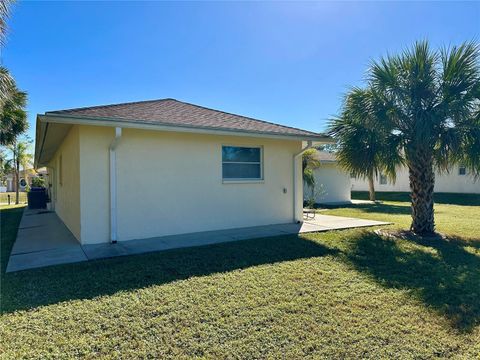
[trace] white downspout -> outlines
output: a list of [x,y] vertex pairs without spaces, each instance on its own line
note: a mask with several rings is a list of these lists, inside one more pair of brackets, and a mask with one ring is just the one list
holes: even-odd
[[[306,147],[302,148],[302,150],[294,155],[293,158],[293,213],[294,211],[293,217],[294,223],[299,223],[303,221],[303,218],[298,218],[297,213],[298,209],[297,202],[297,189],[298,183],[297,185],[298,172],[297,161],[305,151],[313,147],[312,142],[313,141],[308,141]],[[302,196],[303,198],[303,193]]]
[[109,161],[110,169],[109,173],[110,185],[110,239],[113,244],[117,242],[117,183],[116,160],[116,148],[122,135],[122,128],[116,126],[115,131],[115,137],[111,143],[109,147]]

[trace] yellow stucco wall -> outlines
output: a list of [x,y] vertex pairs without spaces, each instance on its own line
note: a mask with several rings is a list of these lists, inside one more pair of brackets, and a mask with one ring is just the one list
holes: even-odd
[[[117,149],[118,217],[118,241],[192,232],[293,222],[293,154],[300,150],[302,142],[259,138],[207,135],[128,129],[123,129],[123,134]],[[80,133],[81,209],[82,216],[81,237],[83,243],[99,243],[109,241],[109,168],[108,147],[114,136],[114,128],[86,126],[80,126]],[[222,145],[263,146],[264,168],[264,181],[257,183],[222,183],[221,149]],[[301,205],[302,197],[300,187],[298,200]]]
[[81,240],[80,185],[80,166],[79,137],[79,127],[74,125],[65,138],[63,142],[48,165],[50,176],[49,182],[52,184],[52,197],[54,209],[58,215],[73,234],[79,241]]

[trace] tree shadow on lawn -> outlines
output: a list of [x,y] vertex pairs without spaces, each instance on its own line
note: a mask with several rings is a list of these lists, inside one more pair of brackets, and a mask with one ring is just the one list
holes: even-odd
[[371,204],[356,204],[346,205],[332,206],[334,205],[328,206],[318,206],[321,208],[333,209],[340,208],[346,208],[357,209],[365,213],[373,213],[390,214],[397,215],[395,214],[406,215],[411,215],[411,209],[410,205],[398,205],[386,204],[378,202]]
[[468,241],[458,237],[451,237],[446,240],[433,240],[426,242],[418,242],[403,240],[385,239],[371,232],[361,232],[352,242],[352,248],[345,254],[347,258],[358,270],[369,274],[383,286],[410,290],[413,295],[449,319],[453,327],[463,332],[471,332],[480,322],[480,252],[469,252],[467,248],[480,249],[480,243],[473,241]]
[[[444,193],[436,192],[434,195],[434,200],[436,204],[462,205],[471,206],[480,206],[480,194],[464,193]],[[380,201],[384,201],[409,202],[411,201],[409,192],[376,192],[376,199]],[[369,196],[368,192],[364,191],[352,191],[352,199],[364,200],[368,200]]]
[[153,285],[159,285],[196,276],[203,276],[215,273],[221,273],[266,264],[335,254],[337,251],[300,237],[301,236],[288,236],[248,240],[198,247],[173,250],[64,265],[43,268],[3,274],[1,312],[6,313],[76,299],[89,299],[99,296],[109,295],[121,291],[143,288]]

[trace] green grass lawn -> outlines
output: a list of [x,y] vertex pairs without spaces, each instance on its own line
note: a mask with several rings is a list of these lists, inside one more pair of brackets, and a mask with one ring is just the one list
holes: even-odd
[[[480,238],[478,232],[480,213],[478,197],[459,203],[458,199],[436,205],[438,229],[450,235],[450,240],[427,243],[384,239],[364,229],[252,240],[103,260],[3,274],[22,209],[5,209],[1,211],[2,267],[0,349],[4,358],[66,358],[79,357],[170,358],[200,357],[205,358],[392,358],[478,358],[480,354]],[[396,222],[390,227],[409,227],[408,203],[399,197],[379,204],[328,210],[327,214],[355,216]]]
[[[15,204],[16,194],[15,192],[6,192],[4,193],[0,193],[0,206],[4,206],[8,204],[8,195],[10,195],[10,198],[11,204]],[[27,202],[27,192],[19,192],[19,203],[24,204],[28,203]]]

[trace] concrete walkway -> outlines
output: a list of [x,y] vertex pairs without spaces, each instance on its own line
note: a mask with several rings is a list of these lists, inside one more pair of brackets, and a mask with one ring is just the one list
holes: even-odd
[[119,242],[115,244],[108,243],[82,246],[74,237],[55,213],[51,212],[26,209],[24,212],[6,271],[10,272],[53,265],[144,253],[171,249],[206,245],[265,237],[292,235],[302,233],[315,232],[381,225],[389,224],[384,222],[317,214],[314,219],[307,220],[302,224],[281,224],[204,232],[185,234]]
[[5,272],[10,272],[53,265],[84,261],[88,260],[80,244],[69,230],[54,212],[43,210],[33,210],[25,209],[18,230],[17,237],[12,249],[7,267]]

